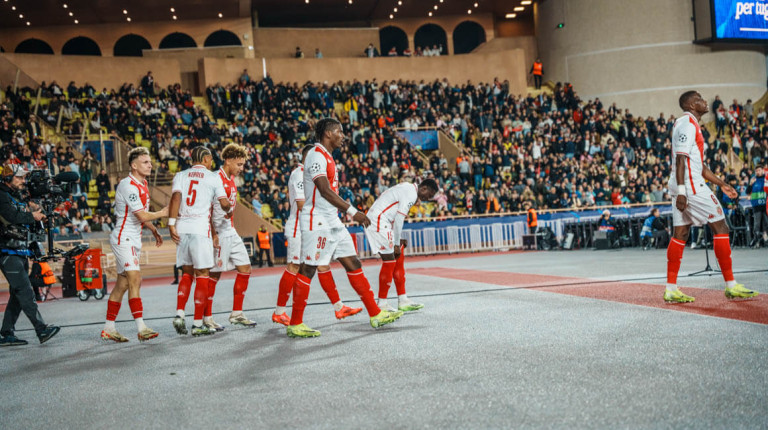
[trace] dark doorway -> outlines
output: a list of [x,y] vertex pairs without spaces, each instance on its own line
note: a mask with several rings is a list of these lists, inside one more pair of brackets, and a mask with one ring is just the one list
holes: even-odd
[[164,37],[160,43],[159,48],[160,49],[187,48],[194,48],[198,46],[192,37],[184,33],[174,32]]
[[443,46],[442,55],[448,54],[447,49],[447,42],[446,33],[443,28],[435,24],[425,24],[417,30],[414,36],[415,47],[424,49],[426,47],[432,48],[434,46]]
[[97,43],[88,37],[78,36],[67,41],[62,48],[62,55],[78,55],[97,56],[101,56],[101,51]]
[[464,21],[457,26],[454,30],[453,35],[454,54],[463,54],[472,52],[473,50],[486,41],[485,29],[479,24],[473,21]]
[[54,52],[50,45],[44,41],[37,39],[31,38],[23,41],[15,48],[14,52],[17,53],[44,54],[54,54]]
[[206,39],[204,43],[204,47],[223,46],[242,46],[240,39],[233,33],[229,31],[225,30],[219,30],[209,35]]
[[124,56],[139,57],[143,56],[142,50],[147,49],[151,49],[151,46],[148,40],[141,36],[136,34],[129,34],[120,38],[115,44],[113,50],[113,56]]
[[393,46],[397,51],[398,55],[402,55],[403,51],[408,48],[408,41],[407,34],[400,28],[393,26],[388,26],[381,29],[379,33],[380,39],[381,55],[386,57]]

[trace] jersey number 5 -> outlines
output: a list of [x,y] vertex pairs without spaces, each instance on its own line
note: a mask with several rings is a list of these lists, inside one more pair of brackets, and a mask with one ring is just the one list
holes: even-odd
[[195,202],[197,194],[195,189],[193,188],[200,182],[196,180],[191,180],[190,183],[189,189],[187,194],[188,194],[186,201],[187,206],[193,206]]

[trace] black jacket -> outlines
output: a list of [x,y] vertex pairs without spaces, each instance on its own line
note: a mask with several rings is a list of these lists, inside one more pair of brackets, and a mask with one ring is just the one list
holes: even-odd
[[32,214],[28,212],[20,210],[18,203],[14,203],[14,199],[17,202],[22,202],[22,199],[18,195],[18,193],[14,191],[4,183],[0,183],[0,221],[3,225],[26,224],[32,224],[36,222]]

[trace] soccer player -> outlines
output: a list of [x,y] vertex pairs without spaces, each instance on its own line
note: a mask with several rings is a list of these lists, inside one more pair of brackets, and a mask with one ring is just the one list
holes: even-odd
[[204,324],[210,328],[220,331],[224,328],[214,321],[212,315],[212,303],[215,292],[216,285],[223,271],[237,270],[236,279],[234,285],[234,296],[232,312],[229,317],[230,324],[248,327],[252,327],[257,324],[245,317],[242,310],[245,293],[247,289],[251,271],[250,260],[243,242],[234,227],[234,210],[237,200],[237,189],[234,178],[242,172],[247,156],[246,148],[232,142],[224,148],[221,154],[223,161],[223,166],[219,169],[218,174],[231,205],[230,213],[225,212],[218,201],[214,202],[212,218],[213,228],[214,258],[215,265],[212,269],[208,286],[208,298],[204,313]]
[[403,312],[414,311],[423,308],[423,304],[413,302],[407,296],[405,288],[404,256],[402,251],[407,244],[406,240],[402,235],[403,224],[411,207],[417,200],[424,201],[431,200],[438,191],[437,183],[432,179],[425,179],[418,185],[411,183],[404,182],[388,189],[378,197],[367,213],[368,219],[372,222],[365,230],[366,237],[373,253],[377,253],[381,256],[382,264],[379,276],[379,296],[378,305],[382,310],[395,311],[389,304],[387,299],[390,286],[394,276],[395,283],[398,296],[398,309]]
[[746,298],[758,296],[757,292],[747,289],[741,284],[737,284],[734,279],[728,228],[721,205],[706,184],[704,180],[711,182],[720,187],[726,195],[733,199],[737,198],[738,194],[735,189],[719,178],[703,163],[705,143],[699,124],[701,117],[709,111],[707,103],[697,91],[689,91],[682,94],[679,99],[679,105],[685,112],[674,124],[672,135],[672,164],[674,168],[668,184],[670,195],[674,197],[673,214],[674,233],[667,250],[667,283],[664,297],[664,301],[677,303],[694,302],[694,298],[683,293],[677,288],[677,278],[685,245],[688,239],[691,225],[701,226],[708,223],[714,234],[714,251],[725,281],[725,297],[730,298]]
[[193,149],[191,155],[193,167],[175,174],[172,185],[172,195],[169,210],[169,229],[171,237],[177,245],[177,264],[181,265],[184,274],[178,288],[177,307],[177,314],[173,321],[173,325],[178,334],[187,334],[184,310],[194,274],[196,285],[194,295],[194,318],[191,334],[195,336],[215,334],[215,330],[203,324],[203,314],[208,301],[209,272],[214,265],[214,253],[211,229],[211,215],[213,202],[218,201],[223,211],[227,213],[231,212],[231,206],[219,175],[209,170],[213,160],[210,150],[202,145]]
[[115,195],[115,211],[117,226],[110,235],[110,245],[116,260],[117,280],[107,303],[106,322],[101,334],[101,339],[128,343],[128,339],[118,332],[115,327],[115,321],[119,312],[124,294],[128,291],[128,303],[137,326],[139,341],[145,341],[157,337],[158,333],[146,326],[143,320],[143,307],[140,295],[141,278],[139,258],[142,245],[141,234],[144,225],[152,232],[158,247],[162,245],[163,239],[151,221],[168,216],[168,206],[157,212],[149,212],[150,197],[146,178],[152,173],[152,161],[148,150],[143,147],[137,147],[128,152],[128,158],[131,174],[119,182]]
[[[303,207],[305,199],[304,193],[303,174],[304,169],[303,164],[308,152],[314,149],[314,145],[310,144],[303,147],[301,161],[291,173],[288,184],[290,207],[290,217],[286,220],[285,233],[288,242],[287,251],[287,266],[280,281],[276,309],[272,316],[272,321],[286,326],[290,325],[290,318],[285,311],[285,307],[292,291],[300,265],[301,243],[301,230],[299,224],[299,214]],[[334,308],[336,318],[340,320],[361,312],[363,308],[351,308],[343,304],[340,298],[329,265],[318,266],[318,276],[321,286],[329,298]]]
[[345,140],[342,126],[337,119],[323,117],[315,126],[315,134],[318,141],[313,149],[309,151],[304,163],[304,188],[307,198],[301,212],[299,221],[302,235],[301,265],[294,286],[292,315],[287,331],[288,337],[315,337],[322,333],[303,324],[303,315],[307,302],[311,279],[319,266],[329,265],[331,258],[336,258],[346,270],[352,286],[361,298],[370,317],[370,323],[375,328],[391,323],[403,316],[401,311],[392,312],[379,309],[374,298],[370,285],[363,272],[351,237],[338,216],[338,210],[346,212],[355,221],[366,227],[370,224],[370,220],[338,195],[338,177],[336,165],[331,154],[333,150],[340,148]]

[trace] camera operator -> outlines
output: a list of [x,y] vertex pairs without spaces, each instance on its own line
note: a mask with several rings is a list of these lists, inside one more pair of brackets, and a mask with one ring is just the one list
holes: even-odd
[[2,233],[0,237],[0,267],[9,284],[10,295],[0,331],[0,346],[13,346],[24,345],[29,342],[17,338],[14,333],[16,322],[21,312],[25,313],[34,327],[40,343],[44,343],[57,334],[60,329],[57,325],[46,325],[38,309],[29,277],[29,266],[28,259],[32,254],[27,242],[9,235],[11,229],[16,231],[28,229],[34,223],[45,219],[45,215],[38,209],[30,212],[21,194],[25,184],[27,172],[20,165],[4,164],[0,184],[0,221]]

